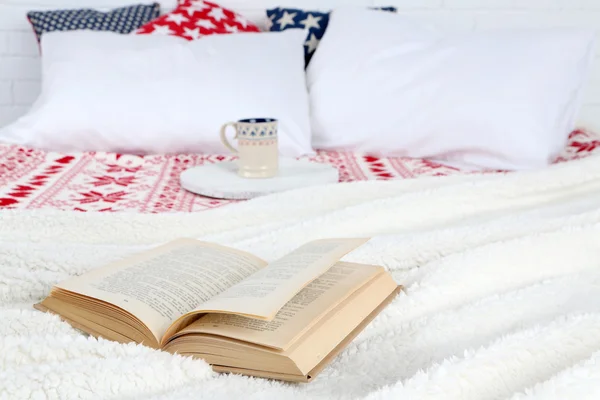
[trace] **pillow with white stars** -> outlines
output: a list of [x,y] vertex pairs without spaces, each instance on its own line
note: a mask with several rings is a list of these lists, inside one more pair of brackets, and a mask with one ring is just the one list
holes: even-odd
[[173,11],[145,24],[134,33],[139,34],[147,34],[177,36],[189,40],[195,40],[205,35],[235,33],[236,32],[260,32],[260,29],[240,14],[211,2],[199,0],[183,0]]
[[156,18],[160,15],[160,3],[154,3],[152,4],[127,6],[127,7],[116,8],[105,12],[93,9],[86,8],[78,9],[66,9],[39,11],[31,11],[27,13],[27,17],[32,26],[38,42],[44,33],[55,31],[87,30],[104,31],[110,31],[125,34],[130,33],[150,21]]
[[[324,35],[329,21],[330,12],[326,12],[313,10],[305,10],[293,8],[276,8],[267,10],[268,24],[270,31],[281,31],[289,29],[304,29],[308,31],[306,40],[304,45],[305,49],[305,67],[309,63],[320,41]],[[383,11],[394,12],[398,10],[394,7],[379,7],[374,9]]]

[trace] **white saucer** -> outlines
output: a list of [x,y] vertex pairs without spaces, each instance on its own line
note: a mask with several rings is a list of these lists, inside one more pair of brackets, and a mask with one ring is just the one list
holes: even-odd
[[286,159],[279,159],[279,174],[273,178],[257,179],[243,178],[237,175],[237,161],[229,162],[224,162],[195,167],[185,170],[180,177],[181,187],[193,193],[209,197],[223,199],[244,200],[274,193],[316,185],[339,182],[339,173],[337,169],[329,165],[316,163],[304,160]]

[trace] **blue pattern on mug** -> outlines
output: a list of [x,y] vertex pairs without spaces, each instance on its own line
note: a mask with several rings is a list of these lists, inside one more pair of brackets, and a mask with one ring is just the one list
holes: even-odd
[[254,139],[258,140],[263,139],[273,139],[277,137],[277,125],[273,124],[278,120],[271,118],[254,118],[250,119],[243,119],[238,121],[238,137],[242,139]]

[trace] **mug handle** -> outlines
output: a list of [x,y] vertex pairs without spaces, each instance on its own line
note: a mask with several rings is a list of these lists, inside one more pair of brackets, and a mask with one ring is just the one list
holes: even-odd
[[236,133],[235,137],[237,137],[237,126],[235,122],[228,122],[221,127],[220,134],[221,140],[224,145],[234,153],[238,153],[238,150],[231,145],[227,138],[226,133],[226,129],[230,126],[234,127],[236,131]]

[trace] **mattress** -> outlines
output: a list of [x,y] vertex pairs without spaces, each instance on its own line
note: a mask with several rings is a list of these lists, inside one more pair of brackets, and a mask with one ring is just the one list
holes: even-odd
[[[195,195],[182,189],[179,183],[179,176],[184,170],[193,166],[230,160],[233,156],[187,154],[138,156],[99,152],[62,154],[11,145],[0,144],[0,208],[21,209],[50,209],[105,212],[127,211],[143,213],[196,212],[221,207],[234,202]],[[471,173],[423,159],[378,157],[370,155],[342,152],[320,151],[314,156],[308,157],[311,161],[333,165],[339,170],[341,182],[369,180],[392,180],[413,178],[425,176],[444,176]],[[559,163],[588,156],[600,150],[600,137],[588,131],[576,130],[570,136],[568,145],[555,162]],[[492,173],[500,171],[485,171],[482,173]]]

